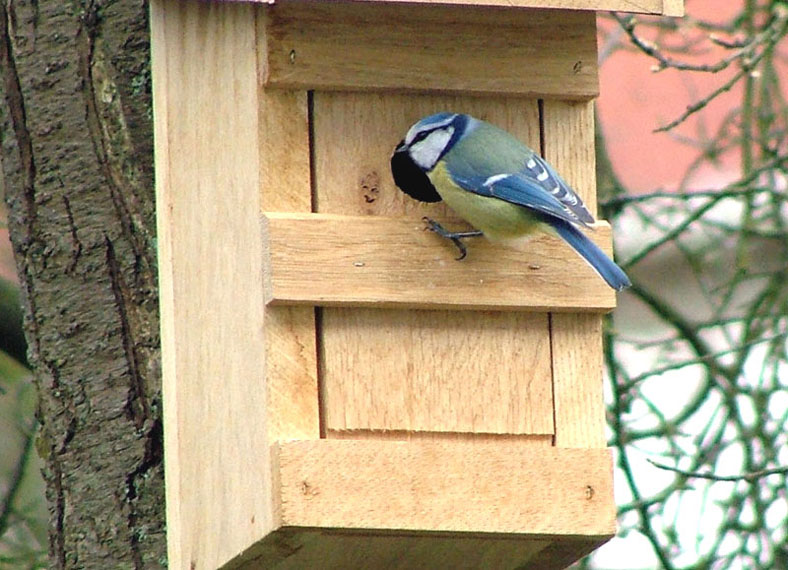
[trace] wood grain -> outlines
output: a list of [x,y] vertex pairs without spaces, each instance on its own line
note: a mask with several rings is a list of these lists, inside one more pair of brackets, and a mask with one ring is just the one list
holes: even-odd
[[[515,434],[553,434],[553,422],[547,314],[533,313],[526,319],[515,313],[493,312],[473,313],[429,312],[348,309],[328,311],[324,318],[324,343],[334,349],[326,357],[325,422],[332,430],[389,430]],[[411,326],[414,321],[433,324],[418,329]]]
[[511,445],[479,447],[469,443],[318,440],[280,443],[276,450],[282,485],[282,521],[287,526],[414,530],[428,528],[438,531],[484,531],[490,533],[519,533],[531,535],[609,537],[615,533],[615,505],[607,499],[612,496],[612,459],[609,450],[536,449]]
[[[256,570],[273,568],[287,570],[311,569],[330,570],[365,569],[430,569],[450,568],[454,570],[496,570],[522,568],[537,568],[541,570],[563,570],[567,565],[551,564],[549,560],[540,559],[538,567],[530,565],[530,561],[539,558],[539,554],[554,544],[549,537],[522,537],[518,536],[464,533],[407,533],[400,531],[344,531],[340,529],[324,529],[289,527],[273,533],[237,557],[221,570],[251,569]],[[567,551],[575,553],[577,546],[592,542],[579,539],[559,541],[560,550],[556,558],[566,557]]]
[[555,420],[555,445],[559,447],[590,448],[603,448],[607,445],[605,433],[606,420],[603,391],[602,338],[602,317],[594,314],[552,313],[551,318]]
[[[310,306],[292,307],[268,305],[265,310],[264,323],[265,330],[266,362],[265,376],[268,393],[269,442],[281,439],[318,438],[320,431],[317,361],[317,341],[314,309]],[[260,200],[263,208],[296,212],[311,212],[311,178],[309,130],[307,96],[305,92],[267,91],[259,87],[259,114]],[[268,268],[264,266],[263,271],[267,278]]]
[[499,7],[430,5],[410,6],[394,3],[304,1],[300,2],[281,2],[265,7],[267,43],[259,45],[266,61],[265,82],[267,87],[306,89],[439,91],[481,95],[517,94],[535,97],[550,96],[587,100],[599,95],[594,13],[587,11],[527,10]]
[[[482,313],[471,316],[445,311],[402,311],[324,308],[323,313],[323,396],[326,407],[325,427],[329,434],[348,429],[429,430],[435,431],[468,430],[476,424],[480,431],[520,434],[530,425],[543,434],[546,429],[546,409],[550,406],[548,338],[545,315],[517,312],[506,315]],[[372,226],[385,217],[434,215],[443,219],[452,219],[439,204],[426,207],[404,196],[393,184],[388,167],[389,154],[410,125],[423,115],[440,110],[457,110],[496,122],[531,144],[539,145],[538,109],[535,101],[504,99],[478,99],[443,96],[379,96],[374,94],[321,92],[314,95],[315,186],[317,210],[322,214],[367,216]],[[524,394],[535,408],[534,418],[516,417]],[[417,227],[406,226],[405,239],[431,239]],[[434,243],[445,266],[455,265],[452,252]],[[514,362],[504,375],[497,372],[504,353]],[[419,267],[413,281],[430,280],[429,274]],[[400,271],[390,273],[390,279],[402,280]],[[510,371],[527,364],[521,375]],[[474,400],[487,406],[477,418],[481,408]],[[534,384],[526,386],[532,371]],[[537,403],[536,394],[548,395]],[[410,253],[394,257],[407,259]],[[367,258],[372,267],[377,261]]]
[[[418,218],[395,218],[379,216],[344,216],[332,214],[295,214],[266,213],[263,238],[267,250],[265,290],[267,301],[274,304],[302,304],[326,306],[365,306],[382,307],[525,310],[530,311],[607,311],[615,307],[615,293],[571,248],[558,238],[544,236],[531,240],[521,250],[477,239],[468,243],[469,252],[466,260],[456,261],[457,249],[452,243],[425,229],[425,224]],[[603,222],[587,234],[604,249],[610,251],[610,230]]]
[[[682,16],[684,12],[683,8],[684,4],[683,0],[364,0],[371,3],[376,2],[396,3],[405,5],[422,4],[440,4],[464,6],[469,5],[520,8],[538,8],[572,10],[613,11],[671,16]],[[244,0],[251,2],[263,4],[280,3],[287,2],[292,0]],[[237,1],[235,0],[219,0],[223,1]]]
[[154,0],[151,5],[156,177],[161,308],[166,487],[169,568],[216,568],[275,528],[266,408],[267,396],[264,387],[265,340],[263,336],[262,246],[252,239],[259,231],[260,198],[257,61],[255,55],[254,8],[247,4],[225,5]]
[[[562,447],[602,448],[606,446],[605,431],[605,413],[602,384],[602,316],[591,314],[552,313],[551,318],[551,330],[556,432],[555,446]],[[592,210],[596,210],[596,200],[593,105],[584,103],[574,104],[556,101],[544,101],[545,156],[577,191]]]
[[443,204],[425,204],[412,199],[397,188],[390,173],[390,158],[396,145],[405,135],[409,127],[424,116],[443,111],[466,113],[505,128],[533,148],[539,148],[539,109],[535,100],[512,97],[479,98],[444,95],[422,95],[316,92],[314,96],[314,126],[316,209],[320,213],[373,215],[382,216],[406,215],[418,220],[424,215],[446,220],[458,220]]

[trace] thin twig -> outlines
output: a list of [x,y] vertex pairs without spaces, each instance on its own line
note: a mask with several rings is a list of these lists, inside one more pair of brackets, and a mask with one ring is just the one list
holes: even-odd
[[778,467],[751,472],[731,476],[719,475],[712,473],[704,473],[684,470],[659,463],[651,459],[647,459],[648,462],[658,468],[676,473],[687,477],[704,479],[725,482],[736,482],[743,481],[751,483],[768,476],[781,474],[782,475],[788,474],[788,466]]

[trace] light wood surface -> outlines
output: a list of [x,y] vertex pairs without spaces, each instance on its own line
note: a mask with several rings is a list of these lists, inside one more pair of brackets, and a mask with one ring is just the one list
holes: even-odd
[[[552,313],[551,319],[553,383],[555,400],[556,446],[602,448],[606,446],[605,429],[605,413],[602,382],[602,316],[595,314]],[[596,207],[593,103],[574,104],[557,101],[544,101],[545,156],[577,191],[594,212]]]
[[[529,424],[543,434],[546,429],[545,408],[532,399],[534,418],[515,416],[525,403],[517,400],[524,395],[548,394],[543,406],[549,406],[549,378],[537,371],[549,371],[549,342],[545,315],[517,312],[506,315],[479,313],[471,317],[458,312],[405,310],[399,311],[326,308],[322,312],[323,395],[325,410],[325,427],[329,435],[337,431],[359,428],[401,430],[467,431],[476,421],[481,431],[522,433]],[[443,220],[453,219],[441,205],[424,206],[408,198],[392,184],[388,162],[392,149],[415,120],[439,110],[458,110],[495,122],[533,145],[539,146],[539,118],[535,100],[457,98],[449,96],[406,96],[320,92],[314,95],[315,186],[317,211],[323,214],[366,216],[373,233],[379,233],[377,222],[393,216],[412,215],[417,223],[399,232],[405,239],[434,240],[419,228],[421,215],[433,215]],[[402,292],[429,279],[430,271],[419,267],[412,281],[404,283],[402,270],[388,273],[403,285],[388,288]],[[459,265],[452,250],[435,242],[430,250],[448,268]],[[385,257],[408,260],[413,253],[390,251]],[[506,373],[498,375],[498,368],[503,360],[511,361]],[[322,240],[339,239],[348,232],[346,228]],[[474,248],[469,255],[479,262],[484,258]],[[479,401],[488,406],[478,418],[473,417],[480,409]],[[512,372],[526,363],[528,367],[522,373]],[[526,386],[531,372],[536,384]],[[369,236],[356,242],[365,247]],[[313,270],[312,278],[328,269]],[[373,270],[377,260],[366,258]],[[309,247],[319,247],[315,238]],[[349,270],[358,270],[351,261]]]
[[[266,365],[265,376],[268,393],[269,442],[283,439],[318,438],[320,433],[315,313],[313,306],[267,306],[265,312],[265,327]],[[306,92],[268,91],[261,88],[259,95],[260,105],[259,112],[260,200],[263,208],[293,212],[311,212],[311,179],[308,104]],[[269,268],[263,266],[263,274],[268,277]]]
[[[464,313],[369,310],[354,308],[330,311],[324,317],[325,369],[325,422],[332,430],[390,430],[516,434],[553,434],[550,357],[547,314],[534,312],[525,319],[515,313],[496,312]],[[412,326],[413,320],[434,325],[419,329]]]
[[[427,230],[419,217],[345,216],[330,214],[294,214],[266,213],[263,240],[267,244],[266,299],[273,304],[302,304],[328,306],[354,306],[473,309],[505,309],[534,311],[571,310],[610,311],[615,305],[615,292],[560,238],[544,236],[530,240],[522,250],[491,243],[482,238],[469,240],[467,258],[457,262],[457,249],[451,242]],[[604,249],[610,251],[610,233],[608,224],[601,223],[586,234]]]
[[683,16],[683,0],[365,0],[372,2],[393,2],[409,4],[420,2],[432,4],[449,4],[464,5],[469,4],[485,6],[504,6],[516,8],[548,8],[571,10],[613,11],[672,16]]
[[[370,2],[382,3],[419,4],[439,4],[456,5],[499,6],[515,8],[536,8],[574,10],[613,11],[670,16],[684,16],[684,0],[678,0],[364,0]],[[246,1],[264,4],[285,3],[292,0],[246,0]],[[220,0],[224,1],[237,1],[235,0]]]
[[444,111],[466,113],[504,128],[533,148],[539,148],[539,113],[536,101],[517,97],[476,98],[447,95],[422,95],[316,92],[314,96],[314,127],[316,211],[341,215],[412,216],[416,221],[427,215],[444,220],[458,220],[443,204],[424,204],[409,197],[395,186],[390,171],[390,158],[395,147],[415,122],[427,115]]
[[265,7],[268,42],[259,46],[265,52],[265,86],[302,89],[375,90],[436,90],[481,95],[520,94],[534,97],[549,96],[587,100],[599,94],[594,13],[589,11],[525,10],[472,6],[422,5],[418,9],[398,3],[346,2],[319,1],[281,2]]
[[156,177],[161,308],[166,487],[169,568],[214,569],[276,528],[266,419],[267,399],[264,387],[265,341],[263,336],[262,245],[249,237],[259,235],[260,200],[257,60],[255,56],[254,7],[248,4],[222,5],[192,1],[153,0],[151,7]]
[[612,492],[612,462],[609,450],[539,449],[509,445],[479,447],[470,443],[318,440],[280,443],[277,450],[281,487],[282,522],[289,526],[414,530],[428,527],[437,531],[473,531],[482,528],[491,533],[517,533],[525,530],[532,535],[607,537],[615,533],[615,505],[608,500]]

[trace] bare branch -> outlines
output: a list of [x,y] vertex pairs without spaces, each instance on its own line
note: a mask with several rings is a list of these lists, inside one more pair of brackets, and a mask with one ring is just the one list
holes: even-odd
[[689,471],[662,464],[650,459],[646,460],[657,468],[677,473],[686,477],[706,479],[723,482],[737,482],[744,481],[750,483],[756,482],[758,480],[773,475],[784,475],[788,474],[788,466],[778,467],[730,476],[718,475],[711,473],[705,473]]

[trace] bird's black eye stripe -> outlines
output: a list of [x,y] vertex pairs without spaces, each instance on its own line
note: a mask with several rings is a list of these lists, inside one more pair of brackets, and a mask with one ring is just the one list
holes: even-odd
[[432,129],[434,130],[423,131],[419,132],[414,138],[414,139],[411,143],[411,145],[415,144],[425,139],[433,132],[438,129]]

